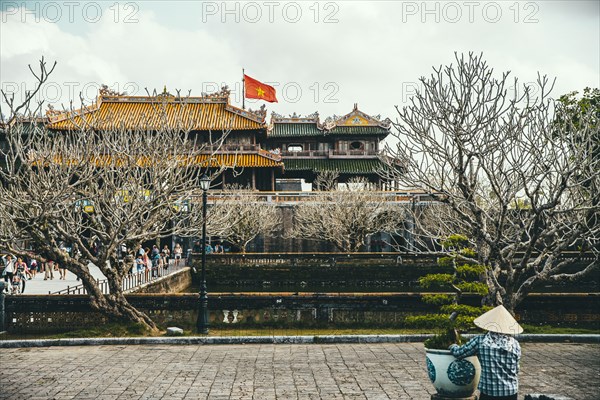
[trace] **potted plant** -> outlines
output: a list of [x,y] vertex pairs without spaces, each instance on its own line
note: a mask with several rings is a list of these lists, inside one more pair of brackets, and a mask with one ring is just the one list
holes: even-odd
[[483,295],[487,294],[487,286],[480,282],[480,278],[485,272],[485,267],[476,263],[476,254],[470,246],[467,237],[460,235],[453,235],[443,242],[445,248],[451,249],[449,255],[438,259],[439,266],[452,269],[446,273],[429,274],[420,278],[419,282],[422,288],[439,292],[422,295],[422,299],[425,303],[435,305],[439,311],[432,314],[407,317],[407,323],[416,326],[436,329],[439,333],[425,341],[427,372],[439,396],[443,398],[472,398],[478,384],[481,370],[479,362],[476,356],[460,359],[456,359],[447,348],[452,344],[464,344],[464,339],[458,332],[474,328],[473,319],[489,309],[485,307],[462,304],[463,294],[470,293]]

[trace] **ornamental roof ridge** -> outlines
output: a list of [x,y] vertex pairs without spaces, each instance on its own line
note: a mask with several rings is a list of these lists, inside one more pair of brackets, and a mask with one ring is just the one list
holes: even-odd
[[295,112],[287,117],[285,116],[272,111],[271,118],[271,126],[275,123],[313,123],[320,127],[320,119],[318,111],[316,111],[303,117]]
[[102,85],[98,95],[98,99],[107,102],[130,103],[152,103],[163,102],[188,103],[192,104],[196,103],[223,103],[228,104],[231,91],[226,85],[222,87],[220,91],[212,93],[208,93],[202,92],[200,96],[191,96],[191,90],[186,94],[182,95],[179,89],[176,90],[176,95],[169,93],[165,84],[163,91],[159,93],[155,89],[151,92],[146,89],[147,96],[141,96],[127,95],[126,92],[120,93],[112,90],[106,85]]
[[[198,97],[191,97],[189,92],[183,95],[180,90],[176,90],[174,95],[168,92],[166,86],[160,94],[155,90],[151,93],[146,89],[147,96],[133,96],[111,90],[108,86],[103,84],[94,102],[88,105],[82,104],[82,108],[59,111],[49,107],[46,114],[51,125],[57,123],[62,123],[74,117],[83,118],[87,115],[95,115],[95,112],[102,113],[101,106],[105,109],[103,105],[120,108],[112,109],[123,118],[131,119],[133,114],[140,114],[141,106],[162,107],[167,110],[166,106],[189,107],[191,114],[197,113],[198,108],[217,106],[230,114],[228,118],[232,118],[234,114],[259,125],[252,129],[263,129],[267,127],[266,120],[266,110],[264,106],[257,110],[244,110],[230,104],[230,91],[227,86],[223,86],[220,91],[208,94],[204,93]],[[120,104],[128,106],[123,108]],[[247,127],[238,129],[251,129]]]
[[389,130],[391,125],[391,120],[388,118],[381,120],[381,116],[380,114],[373,116],[366,114],[358,109],[358,103],[354,103],[353,109],[350,113],[341,116],[335,115],[325,118],[323,125],[326,130],[331,130],[339,126],[377,126]]

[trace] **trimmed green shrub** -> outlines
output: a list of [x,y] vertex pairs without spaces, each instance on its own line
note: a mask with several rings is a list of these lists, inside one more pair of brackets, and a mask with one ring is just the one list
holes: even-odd
[[439,306],[439,313],[422,316],[410,316],[405,319],[405,323],[414,327],[435,329],[439,334],[425,342],[426,348],[439,349],[446,349],[453,343],[461,344],[463,340],[458,331],[472,328],[474,318],[486,311],[490,307],[477,307],[460,304],[461,296],[466,293],[486,295],[488,291],[487,285],[480,280],[486,271],[486,267],[478,264],[474,261],[477,255],[470,245],[467,237],[462,235],[451,235],[443,244],[450,252],[448,256],[439,258],[438,265],[447,267],[452,266],[453,274],[430,274],[420,277],[419,282],[423,288],[449,291],[453,294],[428,294],[422,296],[422,300],[428,304]]

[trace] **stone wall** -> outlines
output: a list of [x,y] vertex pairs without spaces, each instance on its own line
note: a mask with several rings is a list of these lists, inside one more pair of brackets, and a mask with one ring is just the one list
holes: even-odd
[[[432,312],[431,306],[423,303],[419,293],[339,294],[312,294],[302,295],[252,294],[238,295],[209,292],[210,323],[213,328],[248,329],[259,327],[278,327],[299,329],[303,327],[322,326],[333,328],[378,327],[403,328],[405,316]],[[88,296],[60,295],[21,295],[17,296],[6,296],[5,322],[7,331],[17,333],[42,332],[62,332],[94,326],[108,322],[106,318],[90,308]],[[600,326],[600,294],[533,294],[526,298],[516,311],[517,319],[525,323],[558,326]],[[177,326],[193,331],[197,317],[198,294],[130,294],[126,297],[136,307],[146,312],[161,326]],[[480,298],[476,296],[465,296],[467,303],[478,304]]]
[[135,293],[178,293],[183,291],[192,285],[192,277],[191,268],[187,267],[172,274],[160,278],[142,285],[134,290],[132,291]]
[[[246,254],[207,254],[206,274],[209,291],[258,292],[406,292],[418,292],[423,290],[418,283],[419,277],[432,273],[451,273],[451,268],[437,266],[437,258],[448,254],[357,253],[353,254],[331,253],[250,253]],[[573,293],[598,291],[599,273],[588,276],[585,281],[571,282],[536,287],[534,291]],[[198,282],[201,266],[201,258],[199,254],[192,254],[189,264],[195,267],[194,282]]]

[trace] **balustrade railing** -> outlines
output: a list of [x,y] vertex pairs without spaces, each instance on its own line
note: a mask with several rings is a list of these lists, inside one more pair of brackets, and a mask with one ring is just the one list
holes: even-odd
[[282,151],[282,155],[287,158],[325,158],[329,156],[329,151],[325,150],[308,150],[304,151]]
[[261,146],[258,144],[221,144],[223,145],[208,146],[202,147],[202,152],[211,153],[218,152],[216,153],[223,152],[232,152],[241,153],[256,152],[260,150]]
[[372,158],[377,156],[381,153],[376,150],[337,150],[332,149],[328,150],[314,150],[292,151],[284,151],[281,153],[284,157],[289,158],[338,158],[349,157],[356,158],[367,157]]
[[[159,279],[169,275],[186,267],[186,260],[182,259],[176,265],[175,260],[170,260],[168,268],[160,267],[153,267],[149,270],[144,270],[140,272],[137,272],[135,264],[130,273],[124,276],[122,282],[122,289],[126,292],[134,289],[142,285]],[[88,294],[87,290],[83,284],[80,284],[75,286],[69,286],[65,289],[53,292],[49,291],[48,294],[52,295],[65,294]],[[110,294],[110,289],[108,279],[96,279],[97,284],[103,294]]]
[[355,158],[358,157],[374,157],[381,153],[375,150],[329,150],[329,157],[335,158],[338,157],[351,157]]
[[[324,192],[312,191],[292,191],[270,192],[262,191],[237,193],[235,192],[220,192],[212,189],[208,195],[208,200],[209,204],[222,201],[240,201],[276,203],[284,203],[304,201],[312,201],[322,198]],[[381,198],[382,201],[397,203],[410,203],[414,202],[415,205],[425,205],[435,200],[429,194],[417,191],[369,191],[370,195]],[[192,196],[192,202],[201,202],[201,195],[193,195]]]

